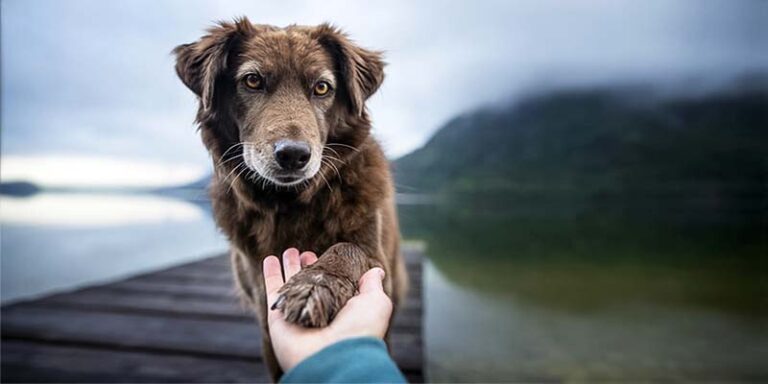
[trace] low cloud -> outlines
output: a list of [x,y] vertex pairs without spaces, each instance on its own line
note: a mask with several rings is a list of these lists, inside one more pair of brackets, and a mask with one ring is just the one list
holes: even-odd
[[768,12],[767,1],[592,1],[582,2],[560,1],[456,1],[394,2],[296,1],[266,2],[170,1],[19,0],[2,2],[2,154],[31,155],[79,154],[206,165],[210,162],[192,123],[197,101],[176,78],[170,51],[175,45],[197,39],[215,20],[228,20],[246,14],[254,22],[281,25],[332,22],[346,29],[361,45],[387,51],[387,81],[370,102],[376,132],[391,157],[399,156],[421,145],[446,119],[476,106],[514,96],[540,86],[636,81],[664,81],[692,76],[701,79],[723,79],[747,72],[768,70],[768,28],[764,22]]

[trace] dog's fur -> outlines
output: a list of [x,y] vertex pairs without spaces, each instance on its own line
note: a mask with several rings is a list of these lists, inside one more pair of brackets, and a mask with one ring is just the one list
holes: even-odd
[[[210,190],[216,222],[230,240],[233,268],[241,294],[254,308],[262,328],[263,356],[275,380],[282,375],[271,348],[266,319],[267,311],[262,273],[262,259],[269,255],[279,255],[290,246],[320,254],[318,262],[303,270],[284,285],[276,305],[288,321],[311,327],[325,327],[355,291],[358,279],[369,267],[380,266],[386,271],[385,289],[396,304],[404,298],[407,278],[399,247],[399,235],[394,202],[394,191],[388,164],[379,145],[370,135],[371,126],[364,102],[379,88],[384,76],[381,54],[358,47],[336,28],[326,24],[315,27],[291,26],[284,28],[252,24],[244,17],[232,23],[221,23],[196,42],[175,48],[178,76],[200,99],[197,117],[203,141],[214,161],[215,171]],[[274,157],[275,143],[284,139],[305,142],[311,149],[311,157],[305,170],[290,176],[290,183],[281,178]],[[263,89],[255,90],[244,85],[242,78],[249,73],[257,73],[263,81]],[[313,86],[319,79],[331,84],[331,92],[323,97],[315,96]]]

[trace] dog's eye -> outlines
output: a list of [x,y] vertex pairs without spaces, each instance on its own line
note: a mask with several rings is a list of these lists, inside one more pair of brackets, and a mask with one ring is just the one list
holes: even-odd
[[315,84],[315,85],[313,89],[313,92],[315,96],[324,96],[328,94],[331,90],[331,87],[329,83],[325,81],[320,81]]
[[264,79],[258,74],[252,73],[247,75],[243,79],[243,83],[249,88],[253,90],[260,90],[264,88]]

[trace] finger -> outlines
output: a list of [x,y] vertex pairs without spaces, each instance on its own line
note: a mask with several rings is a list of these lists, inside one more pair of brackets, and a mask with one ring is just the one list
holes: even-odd
[[382,282],[384,278],[385,274],[384,270],[378,267],[369,270],[360,278],[359,285],[359,290],[360,294],[379,291],[383,292],[383,287]]
[[265,287],[268,305],[270,308],[272,304],[278,297],[277,291],[282,287],[284,283],[279,259],[274,256],[269,256],[263,260],[263,272],[265,283]]
[[301,270],[301,265],[299,257],[299,253],[298,249],[294,248],[288,248],[283,254],[283,266],[285,277],[285,281],[289,281],[291,277],[297,273]]
[[314,264],[318,259],[315,253],[310,251],[309,251],[302,253],[300,256],[301,266],[304,267]]

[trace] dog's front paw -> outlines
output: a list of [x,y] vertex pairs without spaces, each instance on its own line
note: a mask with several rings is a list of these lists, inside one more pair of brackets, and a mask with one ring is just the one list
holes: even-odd
[[356,289],[355,283],[349,279],[330,274],[318,268],[307,268],[296,274],[278,291],[279,296],[271,308],[281,310],[286,321],[308,327],[324,327],[328,325],[343,306],[354,294]]

